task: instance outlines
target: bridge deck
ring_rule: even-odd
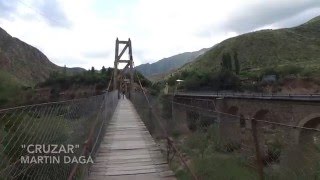
[[[141,120],[132,104],[129,100],[124,99],[120,100],[113,117],[107,128],[106,133],[98,151],[95,162],[91,168],[89,178],[91,180],[100,180],[104,179],[121,180],[126,179],[130,180],[137,179],[141,180],[164,179],[175,179],[173,173],[169,168],[158,147],[155,143],[150,134]]]

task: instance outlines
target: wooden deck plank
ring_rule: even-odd
[[[137,179],[143,180],[152,179],[166,179],[171,180],[175,179],[173,172],[169,168],[161,153],[159,148],[144,125],[130,101],[126,99],[120,100],[110,123],[108,124],[107,129],[99,148],[94,163],[90,169],[90,174],[88,178],[90,180],[100,180],[105,179],[124,180],[128,179],[132,180]]]

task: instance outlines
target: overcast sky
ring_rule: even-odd
[[[192,51],[211,46],[227,38],[248,32],[266,28],[273,29],[296,26],[320,14],[320,0],[225,0],[221,1],[205,0],[76,0],[0,0],[0,26],[10,34],[36,47],[46,54],[51,61],[60,66],[89,68],[94,65],[98,70],[103,66],[113,66],[115,39],[125,40],[130,37],[132,41],[135,65],[151,62],[183,52]]]

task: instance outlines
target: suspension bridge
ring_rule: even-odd
[[[106,179],[120,180],[125,179],[174,179],[178,178],[197,179],[260,179],[271,178],[275,179],[283,177],[311,179],[319,179],[319,167],[317,163],[320,158],[320,144],[319,115],[313,113],[319,112],[318,95],[301,96],[295,97],[290,96],[229,94],[208,94],[178,93],[174,96],[166,95],[159,97],[153,97],[144,89],[138,75],[135,79],[131,40],[120,42],[117,38],[116,43],[114,68],[113,75],[104,94],[85,98],[0,109],[0,179],[37,179],[45,180],[66,179],[70,180],[77,179],[99,180]],[[256,101],[268,100],[277,101],[281,100],[298,102],[302,107],[308,99],[313,99],[305,112],[313,117],[301,124],[297,124],[292,120],[301,118],[298,114],[295,118],[289,109],[282,109],[282,104],[276,107],[279,111],[283,110],[287,111],[288,116],[281,116],[287,123],[279,122],[279,118],[263,109],[260,111]],[[126,64],[122,70],[118,69],[120,63]],[[121,59],[127,51],[129,59]],[[258,113],[247,112],[246,107]],[[270,104],[269,112],[274,112]],[[265,108],[266,104],[262,102],[261,107]],[[55,151],[46,146],[55,147]],[[121,44],[125,45],[120,49]],[[236,164],[227,164],[231,162]]]
[[[174,174],[169,168],[166,161],[163,158],[160,150],[151,136],[145,125],[142,122],[131,102],[126,99],[119,100],[119,102],[114,115],[110,122],[103,140],[100,146],[99,152],[97,154],[95,163],[92,167],[89,179],[110,179],[111,176],[115,179],[173,179]]]
[[[117,38],[116,43],[114,71],[114,90],[117,86],[119,90],[118,98],[120,99],[111,120],[108,125],[106,132],[100,145],[100,148],[96,156],[96,162],[92,167],[90,171],[89,179],[142,179],[175,179],[173,173],[169,168],[168,164],[163,158],[160,150],[151,136],[149,132],[136,111],[132,103],[126,98],[125,94],[128,94],[128,98],[131,98],[132,94],[133,74],[133,64],[131,40],[125,41],[118,41]],[[122,56],[128,48],[129,60],[121,60]],[[126,63],[125,68],[118,73],[118,63]],[[125,45],[119,55],[119,44],[123,44]],[[129,73],[129,79],[126,79],[125,73]],[[120,93],[123,93],[121,98]],[[142,86],[139,87],[143,90]],[[139,84],[141,85],[140,79]]]

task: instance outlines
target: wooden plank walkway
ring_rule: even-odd
[[[94,163],[90,170],[89,180],[100,180],[104,179],[117,180],[148,180],[159,179],[174,180],[175,178],[173,173],[169,168],[158,147],[138,115],[134,107],[130,101],[126,99],[121,99],[118,104],[111,121],[108,125],[106,133],[100,146]]]

